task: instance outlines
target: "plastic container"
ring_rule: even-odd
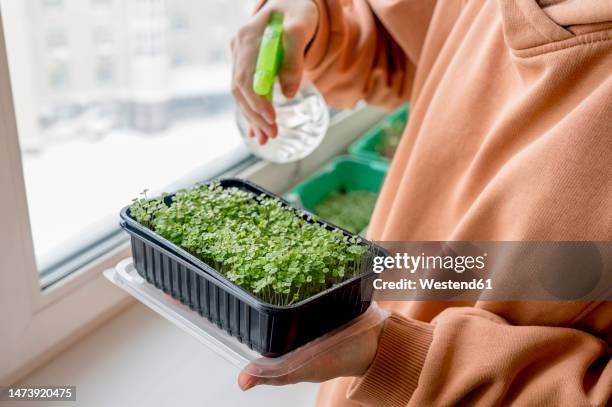
[[[361,314],[369,307],[372,293],[372,281],[375,277],[371,267],[370,256],[363,262],[365,266],[363,272],[309,298],[288,306],[279,306],[266,303],[249,292],[227,280],[222,274],[194,256],[140,224],[131,217],[128,206],[121,211],[121,225],[131,236],[132,251],[135,269],[148,282],[191,308],[263,356],[274,357],[284,354],[336,328]],[[275,195],[247,181],[236,179],[221,179],[221,187],[236,187],[256,194]],[[369,246],[371,255],[380,255],[385,253],[383,249],[364,239],[363,244]],[[319,224],[331,230],[336,227],[318,219]],[[308,212],[294,208],[297,215],[306,217]],[[171,201],[173,194],[166,198],[167,204]],[[283,205],[290,206],[288,202],[283,201]],[[343,231],[348,236],[349,232]]]
[[[383,156],[377,151],[377,147],[381,140],[385,126],[397,120],[407,121],[409,113],[409,106],[403,106],[392,113],[375,126],[364,135],[352,144],[349,148],[349,153],[354,156],[369,160],[378,161],[390,162],[390,158]]]
[[[311,211],[325,198],[333,191],[350,191],[361,190],[373,192],[379,192],[388,168],[389,163],[380,161],[371,161],[358,157],[342,156],[331,162],[314,175],[294,188],[285,195],[286,199]]]
[[[303,81],[296,95],[290,99],[285,98],[282,93],[277,79],[283,60],[284,53],[283,44],[283,24],[284,18],[282,14],[276,12],[271,14],[270,18],[262,36],[259,48],[253,80],[253,90],[256,94],[266,98],[271,101],[276,111],[277,136],[263,145],[259,144],[258,137],[248,137],[250,125],[240,111],[237,111],[237,123],[245,143],[254,154],[265,160],[277,163],[285,163],[300,160],[314,151],[321,143],[329,125],[329,111],[323,98],[314,86],[306,81]]]
[[[245,371],[254,376],[261,377],[277,377],[286,375],[292,372],[313,360],[322,352],[333,351],[335,347],[361,334],[366,330],[382,323],[390,313],[377,307],[374,302],[365,313],[336,329],[283,356],[272,358],[262,357],[208,320],[147,282],[137,273],[134,267],[132,258],[127,258],[118,263],[116,267],[107,270],[103,273],[107,279],[122,289],[169,321],[195,338],[216,354],[237,368]]]
[[[338,158],[326,166],[320,171],[284,195],[287,200],[310,211],[314,211],[317,205],[331,193],[335,191],[341,192],[360,191],[366,191],[378,193],[388,169],[388,162],[377,160],[372,161],[357,157],[345,156]],[[365,237],[367,232],[367,226],[359,232],[360,236]]]

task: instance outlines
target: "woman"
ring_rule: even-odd
[[[285,57],[280,80],[285,95],[293,96],[304,74],[311,79],[333,107],[350,107],[360,99],[388,108],[411,102],[411,117],[386,179],[368,232],[371,240],[612,240],[612,2],[597,0],[272,0],[265,2],[232,41],[235,63],[233,89],[238,105],[251,122],[253,133],[263,143],[276,134],[273,106],[249,90],[259,39],[272,11],[285,14]],[[238,380],[243,390],[256,385],[332,380],[322,385],[318,400],[319,406],[388,405],[608,405],[612,392],[612,365],[609,358],[612,341],[612,302],[502,303],[481,301],[459,308],[450,303],[400,302],[383,304],[394,312],[382,328],[288,376],[264,381],[243,373]]]

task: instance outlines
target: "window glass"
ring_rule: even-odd
[[[112,82],[113,78],[113,70],[112,59],[109,57],[99,57],[97,62],[96,77],[97,83],[104,84]]]
[[[108,46],[112,46],[113,42],[113,37],[112,26],[108,25],[104,26],[95,27],[92,34],[92,40],[94,45],[98,48]]]
[[[232,35],[253,9],[253,1],[233,1],[229,13],[228,3],[220,0],[2,0],[2,13],[11,73],[34,246],[39,269],[45,272],[69,263],[74,266],[73,258],[118,230],[118,211],[146,188],[157,193],[214,164],[224,163],[228,166],[246,155],[234,121],[234,108],[230,90],[231,60],[228,46]]]
[[[61,7],[63,2],[62,0],[41,0],[40,2],[42,6],[42,7],[51,9]]]
[[[67,45],[67,39],[64,30],[60,28],[52,28],[47,31],[45,38],[46,43],[48,48],[51,50],[65,48]]]

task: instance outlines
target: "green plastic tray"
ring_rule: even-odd
[[[336,159],[314,175],[285,194],[285,198],[289,201],[297,204],[309,210],[313,210],[315,206],[330,193],[334,191],[339,191],[343,190],[347,191],[362,190],[374,192],[379,192],[385,175],[388,169],[389,163],[381,161],[369,161],[365,159],[357,157],[344,156]]]
[[[409,106],[403,106],[393,112],[356,141],[349,147],[349,152],[351,155],[369,160],[374,160],[388,162],[391,160],[381,155],[376,151],[376,147],[379,143],[381,138],[383,126],[388,123],[398,119],[403,119],[407,121],[409,114]]]

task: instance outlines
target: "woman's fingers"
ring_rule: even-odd
[[[302,1],[300,2],[295,2],[296,12],[285,15],[283,27],[283,38],[284,58],[279,75],[279,80],[284,95],[290,98],[296,95],[303,77],[305,52],[308,44],[315,34],[316,28],[318,24],[319,16],[318,9],[313,1]]]
[[[289,366],[298,363],[300,359],[307,360],[302,365],[284,375],[276,377],[259,377],[247,372],[262,372],[262,368],[255,362],[240,373],[238,380],[238,384],[241,389],[246,390],[261,384],[278,386],[306,382],[323,382],[341,376],[360,376],[365,373],[376,353],[380,333],[382,329],[382,319],[379,324],[366,330],[354,334],[342,332],[336,334],[342,340],[329,347],[324,341],[318,346],[306,351],[297,349],[296,354],[288,355],[288,359],[281,363],[285,363]],[[299,352],[309,352],[305,359]]]
[[[264,97],[256,94],[252,89],[253,79],[261,37],[273,12],[280,13],[284,16],[283,30],[284,46],[284,56],[279,74],[279,80],[283,91],[286,96],[291,97],[295,95],[299,87],[303,73],[304,65],[304,53],[307,45],[313,37],[317,27],[319,18],[317,6],[311,0],[269,0],[263,6],[238,32],[232,39],[231,44],[233,59],[232,90],[237,102],[238,107],[250,123],[253,130],[253,137],[257,137],[262,144],[277,135],[276,124],[276,115],[272,103]]]
[[[261,11],[254,16],[249,23],[242,27],[231,41],[231,45],[233,57],[232,93],[241,111],[254,129],[261,142],[266,142],[268,137],[276,134],[275,117],[274,109],[269,101],[253,92],[252,87],[252,76],[254,71],[261,34],[266,26],[270,13]]]
[[[260,143],[264,144],[268,137],[276,136],[277,130],[276,125],[268,123],[263,117],[253,110],[247,102],[244,95],[240,89],[233,89],[233,95],[239,108],[250,124],[253,132],[259,137]]]
[[[244,391],[245,391],[257,385],[258,377],[253,376],[249,374],[244,371],[241,371],[238,378],[238,384],[240,389]]]
[[[304,55],[306,44],[306,40],[304,37],[304,29],[298,24],[286,24],[284,28],[283,43],[285,52],[283,62],[279,74],[279,80],[283,93],[286,97],[291,98],[295,96],[299,88],[302,79],[304,66]]]
[[[320,382],[328,380],[334,377],[339,370],[338,362],[334,354],[327,352],[317,356],[317,358],[296,370],[284,375],[276,377],[259,377],[251,375],[243,370],[238,377],[238,386],[244,391],[261,384],[268,385],[281,386],[303,382]]]
[[[258,45],[251,44],[248,51],[238,53],[235,57],[235,62],[236,70],[232,89],[238,89],[243,95],[246,102],[250,108],[270,124],[274,124],[275,120],[275,113],[271,102],[264,97],[254,93],[253,88],[253,73],[255,69],[254,62],[257,56],[252,50],[257,48]]]
[[[273,136],[269,135],[267,134],[269,133],[264,132],[260,129],[258,138],[260,146],[261,145],[264,145],[269,141],[267,140]]]

